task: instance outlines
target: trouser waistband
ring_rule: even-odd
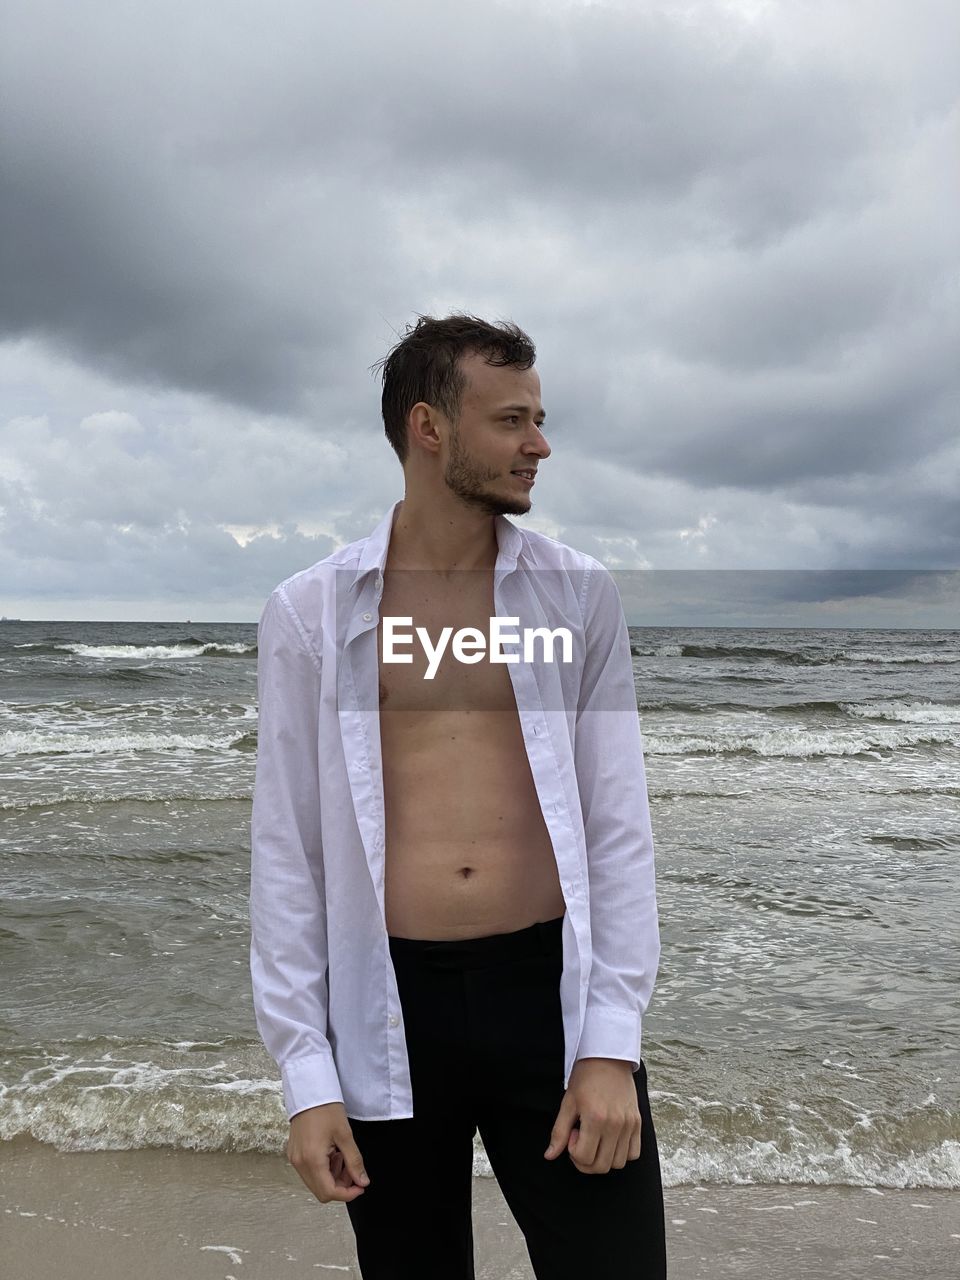
[[[396,960],[454,967],[473,968],[531,956],[562,953],[562,927],[565,916],[561,915],[555,919],[536,923],[521,930],[472,938],[436,940],[403,938],[389,935],[389,943],[392,957]]]

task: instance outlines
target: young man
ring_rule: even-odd
[[[474,1275],[470,1182],[476,1131],[525,1238],[537,1280],[658,1280],[666,1274],[661,1173],[639,1040],[660,957],[653,846],[628,634],[616,584],[598,560],[505,519],[529,512],[534,479],[549,456],[533,343],[518,327],[454,315],[420,319],[382,363],[384,430],[404,469],[405,492],[372,533],[280,583],[265,604],[258,632],[259,742],[252,822],[251,967],[257,1027],[281,1070],[292,1164],[320,1202],[345,1201],[364,1279],[467,1280]],[[524,643],[535,627],[570,634],[566,650],[558,643]]]

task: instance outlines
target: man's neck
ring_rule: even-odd
[[[492,570],[496,564],[498,549],[494,515],[470,508],[452,496],[446,501],[419,503],[407,496],[401,501],[395,514],[388,549],[387,568],[425,570],[443,574],[463,571]]]

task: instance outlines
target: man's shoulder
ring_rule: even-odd
[[[279,583],[274,590],[290,594],[304,591],[319,583],[334,581],[337,571],[357,570],[366,538],[361,538],[340,548],[308,566],[289,575]]]
[[[558,572],[572,585],[577,599],[581,618],[585,624],[592,620],[622,617],[619,589],[609,568],[594,556],[547,535],[530,530],[523,530],[524,550],[522,557],[527,567],[540,572],[548,579]]]
[[[596,558],[542,532],[514,526],[521,536],[525,561],[533,568],[578,570],[583,571],[605,568]]]
[[[340,548],[308,566],[290,574],[277,584],[270,594],[270,598],[280,598],[296,613],[306,629],[311,632],[319,629],[325,599],[330,596],[331,589],[336,582],[338,573],[355,574],[366,538],[360,538]]]

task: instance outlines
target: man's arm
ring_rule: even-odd
[[[586,837],[592,937],[592,962],[585,1021],[576,1059],[596,1057],[627,1060],[634,1071],[639,1068],[642,1017],[652,993],[661,951],[655,888],[654,850],[628,631],[616,583],[605,567],[596,562],[587,576],[584,609],[586,652],[578,704],[575,740],[575,762]]]
[[[258,626],[258,746],[251,826],[250,962],[255,1018],[264,1044],[281,1069],[287,1118],[304,1109],[344,1099],[327,1035],[327,938],[318,777],[318,726],[321,662],[283,588],[277,587],[266,602]]]

